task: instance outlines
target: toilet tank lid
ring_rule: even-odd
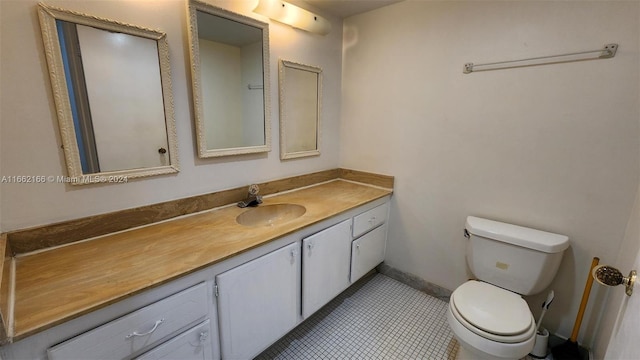
[[[524,227],[481,218],[468,216],[466,222],[466,229],[471,234],[504,242],[523,247],[547,253],[556,253],[564,251],[569,245],[568,237],[564,235],[556,234]]]

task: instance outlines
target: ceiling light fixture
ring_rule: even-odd
[[[331,23],[324,18],[309,11],[296,6],[284,1],[278,0],[259,0],[254,12],[268,17],[273,20],[310,32],[318,34],[325,35],[329,33],[331,29]]]

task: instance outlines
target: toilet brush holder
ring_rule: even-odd
[[[536,334],[536,338],[534,347],[530,354],[533,357],[540,359],[545,359],[548,354],[548,344],[549,334],[548,330],[544,329],[545,328],[540,328]]]

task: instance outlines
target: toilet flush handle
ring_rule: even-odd
[[[464,236],[465,238],[470,239],[470,235],[467,229],[465,227],[464,232]]]

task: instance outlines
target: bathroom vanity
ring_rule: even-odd
[[[294,218],[274,216],[266,223],[241,225],[235,220],[247,210],[232,205],[19,257],[15,261],[14,301],[12,343],[0,348],[0,356],[4,359],[136,358],[145,359],[177,358],[184,359],[244,359],[256,356],[381,262],[385,254],[389,201],[392,190],[339,179],[264,198],[259,208],[282,204],[302,205],[306,210]]]

